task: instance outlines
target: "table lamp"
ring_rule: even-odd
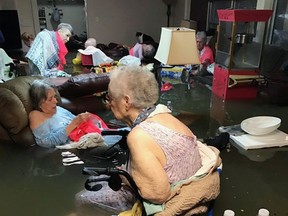
[[[196,64],[200,64],[200,60],[198,55],[198,51],[196,41],[196,31],[188,28],[180,27],[162,27],[161,35],[159,45],[155,57],[158,61],[166,65],[175,65]]]
[[[184,65],[189,64],[193,65],[200,64],[200,60],[199,58],[196,40],[196,31],[188,28],[180,27],[162,27],[161,35],[158,49],[154,58],[166,66],[162,66],[155,68],[154,72],[158,82],[160,86],[162,82],[161,72],[160,68],[170,68],[177,65]],[[189,83],[188,86],[189,89]]]

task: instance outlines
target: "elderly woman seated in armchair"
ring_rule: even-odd
[[[30,87],[34,80],[39,80],[46,79],[42,76],[20,76],[0,84],[0,112],[4,114],[0,117],[0,143],[10,145],[16,144],[20,146],[32,146],[36,144],[36,142],[29,126],[28,114],[33,110],[32,101],[29,92]],[[88,112],[96,114],[106,109],[102,96],[98,96],[94,93],[100,93],[108,90],[109,76],[104,74],[87,73],[89,74],[81,74],[70,78],[66,77],[62,78],[52,78],[48,80],[55,85],[61,96],[59,96],[58,105],[70,111],[75,115],[77,115],[83,112]]]
[[[69,111],[57,105],[58,101],[57,96],[57,90],[49,83],[43,80],[35,80],[31,85],[29,91],[33,106],[34,109],[29,113],[29,124],[35,138],[37,144],[40,146],[49,148],[58,146],[59,145],[63,145],[70,142],[69,135],[71,132],[83,122],[89,120],[91,114],[87,112],[80,114],[76,116]]]

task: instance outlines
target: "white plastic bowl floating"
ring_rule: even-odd
[[[256,116],[258,117],[254,117],[246,119],[241,122],[241,129],[248,133],[248,134],[255,135],[264,135],[270,133],[274,131],[279,127],[281,123],[281,119],[276,117],[268,116]]]

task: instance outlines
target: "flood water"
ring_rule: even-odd
[[[116,160],[100,160],[94,157],[89,150],[72,151],[85,162],[84,164],[67,166],[63,166],[61,152],[64,150],[48,150],[35,147],[29,148],[22,148],[14,146],[0,146],[0,190],[1,194],[0,211],[0,216],[67,216],[75,211],[74,195],[83,189],[87,177],[81,173],[84,166],[111,167],[118,165],[125,160],[123,154]],[[288,147],[251,150],[243,150],[232,142],[226,149],[220,152],[223,162],[223,169],[221,173],[221,192],[215,203],[213,215],[222,216],[225,209],[231,209],[238,215],[255,216],[260,208],[265,208],[269,210],[271,215],[283,216],[288,215],[288,189],[287,185],[288,179],[287,167],[288,163]],[[259,97],[254,100],[232,100],[224,102],[220,99],[211,95],[211,91],[203,85],[198,84],[194,89],[188,90],[185,84],[176,84],[171,91],[162,93],[160,103],[166,104],[168,100],[172,101],[175,114],[183,113],[178,117],[186,123],[199,138],[204,138],[214,136],[220,126],[225,126],[239,124],[243,120],[250,117],[264,115],[276,116],[282,119],[280,130],[288,132],[287,108],[270,104],[266,99]],[[109,113],[98,113],[108,122],[113,116]],[[106,215],[102,212],[94,212],[98,215]]]

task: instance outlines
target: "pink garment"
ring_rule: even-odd
[[[66,60],[65,57],[68,52],[67,48],[66,48],[65,44],[62,39],[59,33],[59,32],[56,31],[56,38],[59,49],[58,51],[59,63],[58,67],[56,67],[60,70],[64,70],[64,65],[66,64]]]
[[[142,51],[142,44],[136,43],[134,47],[132,47],[129,51],[129,55],[134,56],[141,59],[143,58]]]
[[[207,45],[206,44],[202,50],[201,50],[199,54],[200,60],[201,63],[205,63],[204,62],[208,63],[209,66],[210,64],[214,63],[214,57],[212,49]]]
[[[138,126],[154,138],[161,147],[165,154],[167,159],[167,163],[164,168],[167,174],[170,183],[174,183],[187,178],[195,174],[201,166],[201,159],[200,154],[198,149],[196,136],[191,137],[181,134],[170,129],[162,125],[155,122],[147,121],[143,121]]]

